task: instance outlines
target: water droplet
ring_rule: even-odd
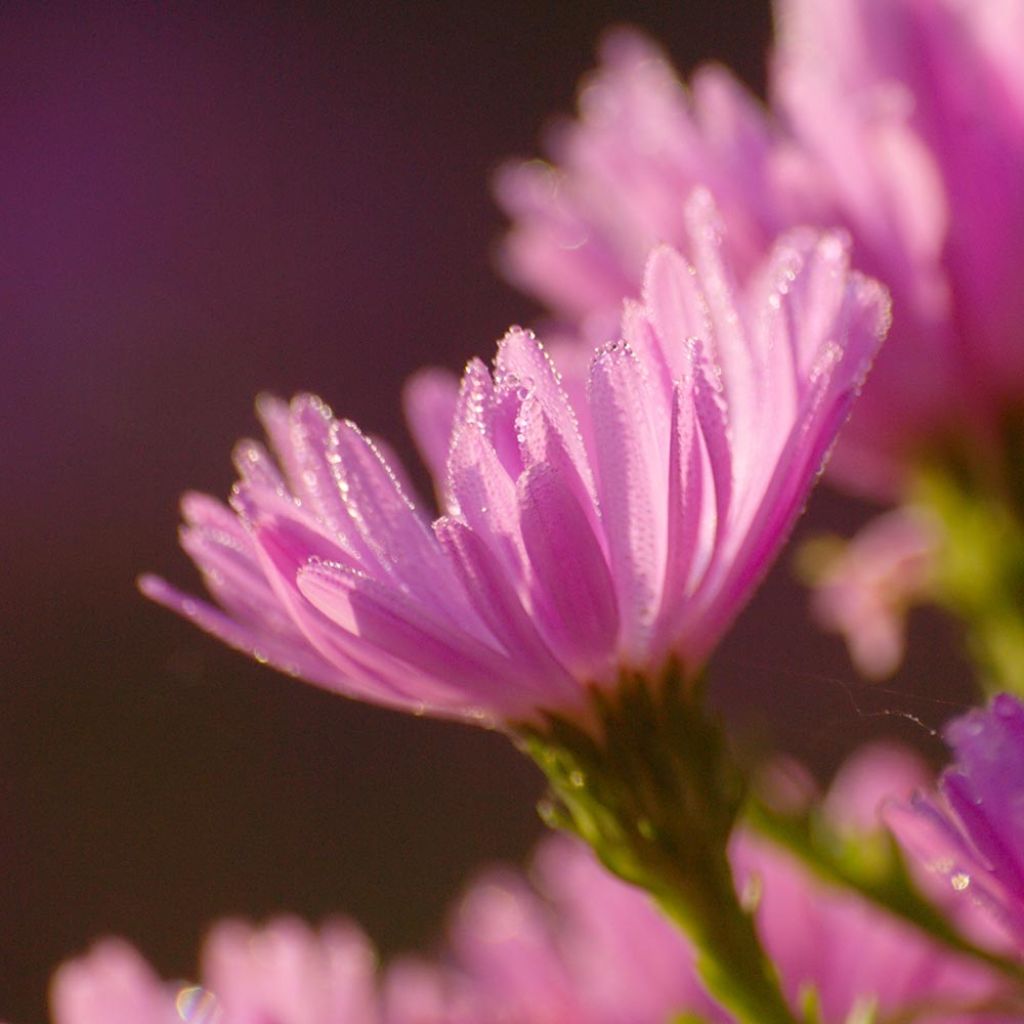
[[[971,880],[969,875],[963,872],[958,872],[950,877],[950,882],[954,890],[958,891],[964,891],[969,887]]]
[[[763,894],[763,879],[759,874],[755,874],[746,880],[739,898],[744,910],[752,914],[757,910],[761,902]]]
[[[569,782],[571,787],[577,789],[582,789],[586,783],[586,778],[583,772],[574,769],[569,775]]]
[[[558,820],[558,815],[554,804],[549,800],[541,800],[537,806],[538,814],[545,825],[553,828],[557,826]]]
[[[187,1024],[213,1024],[221,1020],[221,1010],[215,995],[199,986],[186,986],[179,991],[175,1000],[175,1005],[179,1018]]]

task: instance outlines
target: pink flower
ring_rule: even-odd
[[[656,1024],[685,1009],[713,1022],[728,1020],[701,990],[693,965],[693,954],[685,938],[656,910],[647,895],[608,874],[585,847],[561,837],[543,842],[534,861],[530,884],[519,873],[500,869],[483,876],[471,887],[458,906],[450,930],[450,943],[460,969],[471,979],[482,1009],[480,1021],[553,1022],[571,1021],[586,1024]]]
[[[1024,17],[1018,4],[1000,2],[832,0],[782,0],[779,6],[780,37],[772,76],[776,103],[832,191],[835,216],[854,231],[858,265],[884,279],[893,293],[897,330],[846,436],[848,455],[837,467],[852,484],[860,472],[894,480],[900,458],[965,426],[986,441],[1024,392],[1024,354],[1018,341],[1024,305],[1024,80],[1010,54],[1024,48]]]
[[[351,422],[335,420],[320,400],[302,395],[288,406],[267,398],[258,407],[277,459],[256,442],[242,442],[235,455],[240,478],[227,508],[206,497],[187,496],[182,540],[222,608],[196,600],[151,577],[141,581],[144,591],[228,642],[291,673],[353,696],[412,710],[515,724],[535,720],[539,709],[580,715],[590,685],[614,687],[623,667],[656,674],[675,655],[689,674],[698,671],[778,550],[817,475],[886,328],[888,303],[880,286],[848,271],[848,253],[841,237],[801,231],[782,239],[745,291],[738,291],[722,258],[721,230],[707,195],[698,192],[688,205],[693,267],[671,248],[657,249],[648,261],[642,303],[627,303],[620,340],[596,351],[584,380],[563,380],[538,340],[515,328],[501,341],[492,369],[473,359],[461,382],[440,486],[444,513],[431,526],[401,474]]]
[[[276,1024],[373,1024],[378,1020],[377,964],[375,954],[363,934],[347,922],[329,922],[316,933],[296,919],[280,918],[259,930],[241,922],[224,922],[215,927],[208,938],[203,957],[203,982],[216,997],[218,1007],[231,1024],[263,1024],[270,1019]]]
[[[201,956],[203,987],[189,983],[164,984],[132,948],[107,939],[86,956],[63,966],[54,977],[53,1024],[313,1024],[660,1024],[678,1009],[700,1010],[710,1020],[725,1020],[698,987],[686,941],[658,913],[644,895],[609,876],[582,846],[558,838],[543,844],[535,863],[536,888],[512,870],[495,870],[480,878],[460,901],[451,923],[449,943],[439,960],[401,959],[380,972],[366,939],[351,925],[333,921],[316,932],[292,918],[276,919],[260,929],[235,921],[215,926]]]
[[[851,658],[863,675],[880,679],[893,673],[902,661],[905,645],[905,616],[910,607],[925,597],[934,573],[938,541],[937,528],[922,510],[904,506],[874,519],[848,543],[835,549],[830,539],[818,543],[831,549],[805,548],[806,560],[820,563],[808,566],[814,587],[812,609],[816,620],[825,628],[841,634],[849,647]]]
[[[912,801],[888,806],[886,818],[909,851],[946,881],[948,895],[963,902],[979,903],[1010,933],[1019,951],[1024,951],[1024,717],[1024,703],[1005,693],[994,698],[986,709],[975,709],[946,726],[945,736],[955,755],[954,763],[940,776],[938,795],[917,794]]]
[[[1017,340],[1024,303],[1024,83],[1017,58],[1024,47],[1024,16],[1015,2],[943,0],[777,0],[779,38],[770,73],[771,117],[720,69],[703,69],[686,92],[658,51],[633,33],[617,32],[603,46],[601,67],[581,91],[579,119],[559,126],[547,144],[554,166],[533,162],[508,168],[497,177],[497,196],[514,221],[503,252],[507,275],[589,336],[606,328],[606,314],[621,296],[639,294],[645,249],[659,240],[677,245],[684,236],[682,202],[697,183],[709,188],[721,205],[741,273],[755,264],[776,231],[799,222],[846,227],[854,238],[855,264],[888,283],[894,298],[896,329],[840,447],[833,469],[850,488],[885,495],[899,487],[907,462],[961,429],[986,442],[1024,394],[1024,352]]]
[[[514,221],[501,253],[504,271],[517,284],[546,302],[558,316],[584,326],[586,337],[602,339],[615,329],[622,297],[640,295],[648,251],[659,243],[682,244],[686,237],[685,198],[699,185],[711,190],[728,225],[730,253],[739,273],[748,274],[762,259],[776,235],[804,215],[809,191],[818,187],[795,147],[767,122],[759,103],[724,69],[713,65],[697,71],[689,89],[682,86],[660,49],[637,32],[617,28],[602,41],[600,67],[581,84],[578,121],[558,123],[547,137],[551,165],[537,160],[505,165],[495,180],[496,194]]]
[[[917,931],[856,895],[814,880],[802,864],[758,836],[742,830],[733,842],[732,857],[739,887],[757,897],[757,923],[764,945],[778,967],[787,996],[795,1007],[810,989],[817,993],[824,1022],[842,1024],[875,1007],[879,1019],[911,1019],[936,1022],[995,1020],[1002,1016],[967,1013],[967,1008],[998,997],[1003,987],[992,971],[942,949]],[[887,801],[903,799],[929,779],[927,769],[916,757],[894,746],[874,746],[857,753],[842,767],[823,804],[823,817],[842,839],[853,844],[867,844],[882,827],[881,810]]]
[[[162,982],[135,951],[122,943],[106,940],[81,959],[65,964],[54,977],[51,995],[54,1024],[264,1024],[385,1024],[379,1008],[376,962],[366,940],[352,926],[338,922],[327,924],[318,934],[294,919],[281,918],[258,930],[240,922],[223,922],[213,930],[204,947],[204,985]]]
[[[125,943],[115,940],[107,940],[97,944],[87,956],[63,965],[55,975],[51,988],[51,1001],[54,1024],[181,1024],[176,1010],[173,990],[165,986],[137,952]]]
[[[510,869],[491,870],[476,881],[456,906],[445,946],[436,959],[402,959],[379,971],[365,938],[349,924],[334,921],[316,932],[292,919],[278,919],[259,929],[233,921],[213,928],[202,955],[202,984],[162,984],[132,949],[109,941],[57,973],[53,988],[54,1024],[265,1024],[601,1024],[661,1024],[686,1011],[723,1024],[730,1019],[702,993],[687,940],[656,911],[646,894],[613,878],[582,845],[558,836],[542,843],[527,877]],[[938,949],[930,941],[853,896],[815,882],[798,863],[765,842],[746,834],[736,837],[733,854],[739,888],[758,902],[757,921],[765,944],[779,966],[786,992],[795,1006],[812,987],[819,997],[824,1024],[844,1024],[876,1004],[886,1019],[936,1004],[947,1007],[913,1019],[952,1021],[992,1021],[995,1016],[963,1013],[957,1009],[1000,994],[989,972]],[[876,810],[881,799],[902,796],[925,777],[919,765],[900,752],[884,749],[865,753],[844,770],[825,804],[832,822],[853,840],[878,825]]]

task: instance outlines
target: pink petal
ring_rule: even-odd
[[[404,662],[429,679],[433,679],[441,692],[448,689],[454,699],[457,690],[463,703],[468,701],[502,709],[511,702],[523,673],[501,651],[480,642],[454,625],[441,621],[432,615],[430,609],[398,591],[340,565],[314,562],[303,568],[298,575],[298,590],[339,629],[358,639],[358,650],[379,651]]]
[[[626,659],[639,664],[659,602],[665,569],[667,490],[667,446],[663,446],[651,414],[651,399],[643,370],[631,349],[620,343],[606,346],[593,360],[589,384],[589,400],[594,429],[601,511],[621,617],[621,645]]]
[[[443,518],[434,525],[437,534],[456,567],[465,586],[481,616],[504,649],[521,661],[526,679],[536,678],[542,690],[538,697],[571,700],[577,695],[578,684],[557,660],[541,636],[497,558],[478,535],[467,526],[451,518]]]
[[[518,482],[522,537],[529,556],[535,615],[546,639],[558,658],[578,679],[595,680],[608,671],[610,658],[618,637],[619,615],[612,577],[598,541],[579,503],[551,468],[540,464],[525,472]]]

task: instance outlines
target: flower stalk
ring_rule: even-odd
[[[583,838],[613,873],[648,892],[667,915],[688,935],[697,953],[697,969],[710,994],[741,1021],[762,1024],[792,1024],[797,1020],[783,995],[775,969],[762,948],[755,929],[751,910],[741,905],[727,856],[728,841],[745,796],[745,780],[702,699],[702,686],[688,683],[677,663],[671,663],[657,682],[625,672],[613,696],[596,690],[592,694],[595,734],[565,719],[549,715],[544,729],[529,727],[518,730],[524,746],[545,773],[552,793],[540,810],[547,823]]]

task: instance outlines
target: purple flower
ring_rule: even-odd
[[[527,877],[510,869],[491,870],[476,881],[459,902],[450,922],[447,941],[437,959],[404,958],[379,970],[367,941],[352,925],[337,920],[316,931],[292,919],[279,919],[259,928],[232,921],[215,927],[204,945],[200,986],[191,983],[163,984],[131,948],[107,940],[86,957],[61,968],[52,987],[55,1024],[334,1024],[661,1024],[686,1011],[714,1024],[731,1020],[701,991],[688,941],[658,913],[646,894],[615,879],[579,844],[559,836],[542,843]],[[794,1007],[814,991],[824,1024],[845,1024],[877,1006],[882,1018],[952,1022],[997,1020],[996,1014],[966,1011],[1000,995],[1000,984],[984,969],[942,951],[921,935],[851,895],[813,881],[801,865],[769,844],[745,834],[738,836],[732,852],[739,888],[758,905],[756,921]],[[924,777],[922,769],[901,753],[882,748],[855,759],[829,794],[826,813],[851,837],[878,826],[877,804],[886,797],[901,796]]]
[[[584,376],[562,376],[532,333],[513,328],[500,343],[492,369],[473,359],[462,378],[439,486],[444,513],[431,525],[398,469],[351,422],[336,420],[318,398],[263,399],[258,407],[277,459],[255,441],[237,447],[238,482],[229,509],[206,497],[186,496],[182,544],[201,569],[220,609],[182,594],[158,579],[143,579],[143,590],[234,646],[291,673],[350,695],[415,711],[515,724],[535,720],[539,710],[581,714],[589,686],[613,687],[623,668],[656,674],[675,656],[689,675],[698,671],[774,556],[806,498],[887,327],[887,296],[877,284],[848,271],[848,252],[841,237],[800,230],[782,239],[746,289],[738,291],[722,258],[721,230],[707,194],[697,193],[687,206],[693,265],[669,247],[656,250],[648,260],[642,302],[626,303],[620,340],[597,349]],[[433,466],[442,462],[436,429],[426,445]]]
[[[108,939],[59,970],[51,987],[54,1024],[339,1024],[660,1024],[679,1008],[699,1011],[715,1022],[726,1020],[699,988],[686,942],[641,893],[609,876],[583,847],[560,838],[546,841],[535,860],[532,886],[518,871],[494,870],[481,877],[462,898],[453,915],[447,947],[437,960],[402,958],[381,971],[365,938],[351,925],[337,920],[316,931],[291,918],[280,918],[258,928],[236,921],[217,924],[206,941],[202,957],[202,985],[162,982],[132,948]]]
[[[875,1010],[878,1018],[952,1022],[1010,1019],[1003,1016],[966,1012],[991,1000],[996,1004],[1005,987],[991,970],[942,949],[911,926],[901,922],[856,895],[813,879],[804,865],[760,837],[744,830],[737,833],[731,854],[739,888],[753,893],[757,903],[757,924],[764,946],[778,967],[787,996],[795,1006],[813,988],[825,1022],[839,1024]],[[889,801],[903,799],[929,778],[927,768],[917,757],[897,747],[880,745],[865,748],[845,762],[821,805],[826,822],[844,842],[869,845],[883,828],[881,809]]]
[[[885,817],[909,852],[947,881],[947,900],[978,902],[989,910],[1001,926],[1009,930],[1018,949],[1024,951],[1024,705],[1016,698],[1005,694],[996,696],[987,708],[974,710],[948,724],[944,735],[954,752],[954,762],[940,777],[937,795],[918,794],[908,803],[890,805]]]
[[[629,31],[608,36],[598,69],[581,90],[578,119],[558,126],[547,143],[553,167],[536,161],[507,168],[497,177],[497,196],[514,221],[503,250],[506,273],[587,336],[604,331],[619,296],[639,294],[645,253],[658,240],[676,244],[684,237],[683,200],[698,183],[710,189],[721,206],[740,273],[754,266],[776,231],[800,222],[846,227],[854,237],[856,265],[885,281],[893,293],[897,327],[838,451],[833,468],[852,489],[886,494],[899,486],[907,461],[964,427],[985,441],[1024,393],[1024,351],[1017,341],[1024,304],[1024,84],[1018,57],[1024,45],[1024,16],[1018,3],[950,0],[776,0],[779,37],[770,71],[771,117],[724,72],[714,67],[698,71],[687,91],[655,47]]]
[[[768,124],[759,103],[724,69],[713,65],[699,70],[686,90],[660,50],[638,32],[619,28],[607,34],[600,48],[601,67],[581,84],[578,121],[557,123],[547,139],[552,165],[536,160],[505,165],[494,181],[498,199],[514,221],[502,250],[503,270],[517,284],[546,302],[560,318],[583,326],[587,337],[603,338],[615,327],[622,297],[640,294],[647,253],[662,240],[681,245],[687,234],[684,201],[697,185],[711,190],[729,227],[729,250],[739,272],[746,274],[760,262],[775,236],[802,216],[816,182],[795,146]]]
[[[51,988],[52,1019],[58,1024],[179,1024],[173,991],[164,985],[140,955],[128,945],[118,940],[106,940],[96,945],[86,957],[64,964],[55,975]]]
[[[271,1020],[278,1024],[381,1024],[375,959],[364,938],[352,926],[339,922],[329,923],[317,934],[297,920],[283,917],[258,930],[240,922],[225,922],[217,926],[206,941],[203,959],[204,987],[186,982],[163,983],[135,951],[120,942],[105,940],[86,956],[62,966],[53,979],[51,998],[54,1024],[262,1024]]]

